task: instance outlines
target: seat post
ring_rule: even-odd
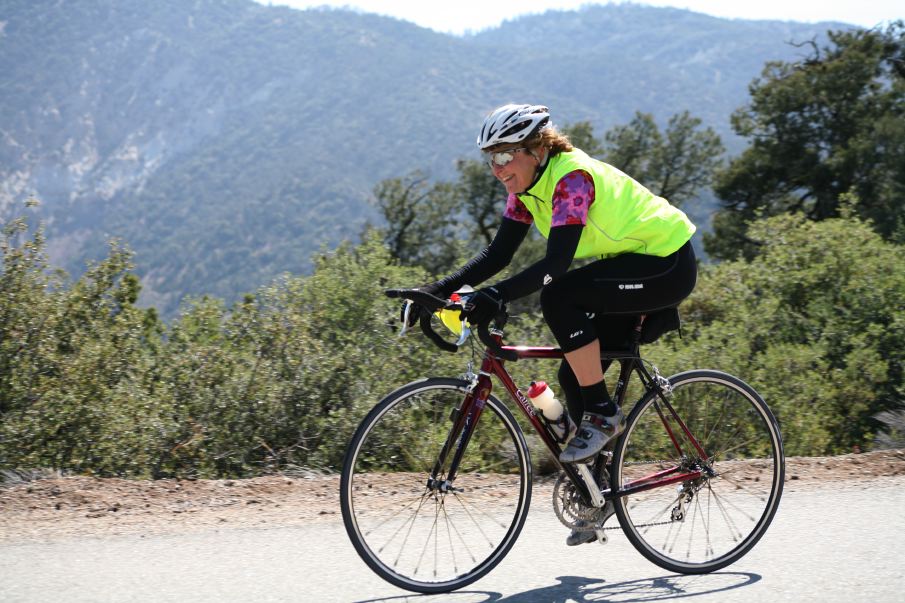
[[[631,351],[637,355],[640,345],[642,333],[643,325],[647,315],[645,314],[639,314],[637,321],[632,333],[631,342]]]

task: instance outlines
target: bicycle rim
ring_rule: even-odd
[[[673,470],[675,476],[701,470],[700,477],[618,498],[615,507],[618,519],[626,535],[639,552],[656,564],[673,572],[690,574],[711,572],[729,565],[747,553],[762,536],[772,520],[781,496],[784,474],[784,460],[778,423],[759,395],[744,382],[724,373],[703,370],[683,373],[670,378],[673,392],[668,399],[678,416],[701,446],[705,455],[700,454],[656,393],[649,395],[636,405],[628,419],[625,432],[617,444],[614,456],[614,482],[625,488],[645,477]]]
[[[361,558],[382,578],[405,589],[425,593],[448,592],[474,582],[498,564],[515,542],[527,515],[531,492],[530,463],[524,438],[510,412],[495,398],[490,396],[469,441],[450,492],[429,487],[428,480],[452,426],[452,416],[466,394],[466,382],[453,379],[433,379],[412,383],[391,394],[373,409],[359,427],[348,448],[342,474],[341,503],[345,527]],[[444,480],[454,453],[450,453],[437,478]]]

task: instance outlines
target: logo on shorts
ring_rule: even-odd
[[[620,290],[639,290],[644,288],[643,284],[637,283],[639,284],[620,284],[619,287]]]
[[[543,283],[545,286],[551,283],[553,279],[552,278],[549,274],[546,274],[543,279]]]
[[[570,338],[574,338],[582,334],[584,330],[580,330],[576,332],[571,334],[570,337]]]

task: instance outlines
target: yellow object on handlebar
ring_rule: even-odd
[[[457,309],[448,309],[444,308],[439,310],[435,313],[440,319],[443,324],[453,333],[461,337],[463,332],[463,321],[461,317],[461,310]],[[461,302],[462,300],[460,293],[472,293],[473,289],[467,285],[455,292],[450,297],[450,301],[455,302]]]
[[[452,332],[457,335],[462,335],[462,327],[461,310],[453,310],[441,309],[435,313],[446,327]]]

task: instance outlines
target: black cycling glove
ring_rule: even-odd
[[[408,318],[407,327],[413,327],[418,324],[420,317],[422,311],[426,311],[422,306],[412,303]],[[440,285],[437,282],[416,287],[415,289],[439,297],[447,297],[442,294]],[[405,323],[405,311],[406,307],[410,303],[407,301],[403,301],[400,311],[399,321]]]
[[[503,295],[496,287],[487,287],[478,290],[470,297],[466,303],[462,315],[471,325],[479,325],[484,324],[492,320],[501,310],[506,302]]]

